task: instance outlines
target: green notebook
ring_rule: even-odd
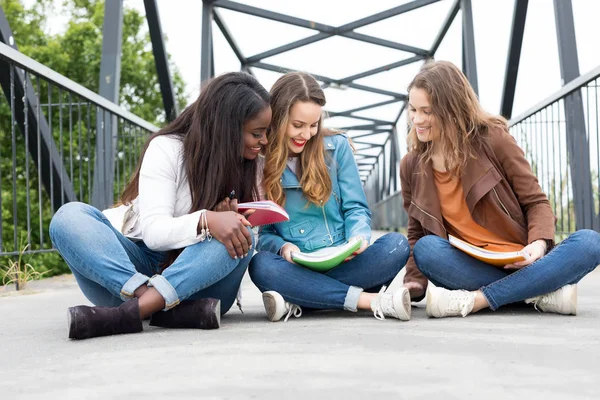
[[[342,262],[354,252],[360,248],[362,240],[351,240],[343,245],[324,248],[311,253],[295,252],[291,252],[291,257],[295,262],[308,268],[320,272],[326,272],[342,263]]]

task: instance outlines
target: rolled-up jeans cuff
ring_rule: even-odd
[[[496,311],[499,307],[499,306],[487,287],[482,287],[480,290],[487,301],[489,305],[489,307],[492,311]]]
[[[144,284],[149,280],[148,276],[136,272],[123,286],[121,289],[120,296],[123,301],[126,301],[134,297],[134,293],[138,288]]]
[[[357,307],[360,294],[363,292],[363,289],[355,286],[350,286],[346,295],[344,303],[344,310],[355,312],[357,311]]]
[[[167,280],[164,276],[160,275],[153,275],[149,280],[148,286],[154,287],[165,300],[165,307],[163,311],[166,311],[178,305],[180,302],[178,295],[175,289]]]

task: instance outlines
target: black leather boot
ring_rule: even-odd
[[[155,326],[169,328],[216,329],[220,328],[220,299],[205,298],[203,299],[184,301],[175,307],[167,311],[160,311],[153,314],[150,321],[150,326]]]
[[[139,313],[139,308],[138,299],[136,298],[125,302],[118,307],[97,307],[83,306],[69,307],[68,312],[69,338],[74,339],[85,339],[95,337],[120,334],[141,332],[143,328]]]

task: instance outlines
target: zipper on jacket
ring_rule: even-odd
[[[339,205],[340,202],[340,199],[339,198],[334,190],[332,190],[332,193]]]
[[[321,206],[325,224],[327,232],[327,236],[330,238],[328,239],[332,242],[329,244],[333,244],[333,238],[331,234],[329,229],[325,211],[323,202],[321,199]]]
[[[444,232],[447,232],[444,226],[436,217],[425,211],[421,208],[415,203],[411,200],[411,204],[412,204],[422,212],[426,215],[432,218],[436,221],[441,225]]]
[[[507,215],[512,219],[512,217],[505,206],[504,205],[500,199],[495,188],[492,188],[499,203]]]

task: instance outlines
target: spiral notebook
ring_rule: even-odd
[[[259,226],[272,224],[287,221],[289,220],[289,215],[283,208],[274,202],[269,200],[259,201],[242,203],[238,204],[238,212],[242,213],[251,209],[255,210],[252,214],[247,217],[248,221],[254,226]]]

